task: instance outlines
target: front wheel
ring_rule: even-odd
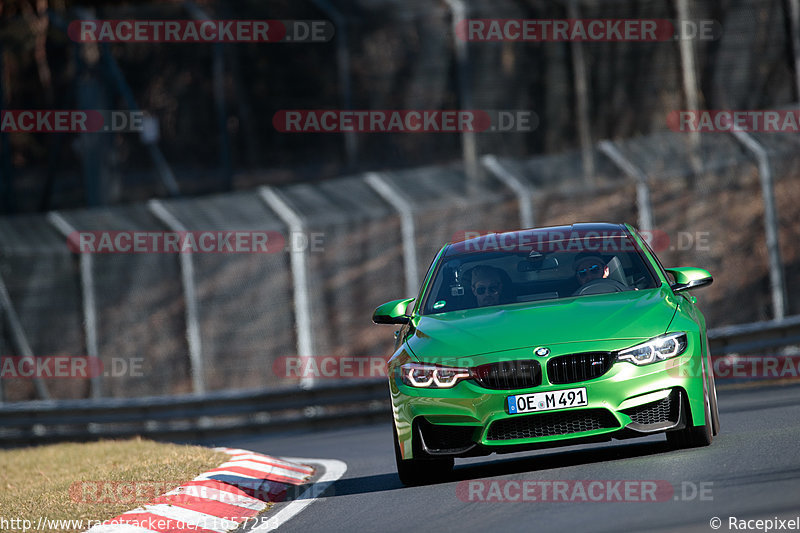
[[[720,418],[718,406],[714,374],[713,369],[713,364],[709,365],[711,389],[710,399],[710,403],[713,426],[713,436],[717,436],[720,431]]]
[[[410,486],[434,483],[439,481],[451,473],[454,465],[454,459],[450,457],[423,458],[403,459],[401,453],[396,430],[394,430],[393,438],[397,472],[401,482],[403,485]]]
[[[686,448],[701,447],[710,445],[713,440],[713,420],[710,400],[708,391],[704,384],[705,424],[702,426],[688,426],[682,430],[666,433],[667,441],[671,447],[675,449]],[[687,405],[686,409],[689,409]]]

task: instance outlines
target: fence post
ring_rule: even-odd
[[[347,40],[347,24],[346,17],[334,6],[327,0],[313,0],[314,4],[328,16],[332,19],[335,26],[338,80],[341,88],[342,108],[346,110],[352,110],[352,87],[350,75],[350,53]],[[349,168],[354,168],[358,158],[358,143],[355,131],[348,129],[344,134],[346,161]]]
[[[790,36],[792,43],[793,56],[794,62],[796,98],[800,103],[800,0],[789,0],[790,16]]]
[[[381,173],[371,172],[366,175],[364,179],[368,185],[399,213],[401,221],[401,229],[405,274],[406,292],[409,297],[415,296],[419,288],[418,263],[416,249],[414,213],[413,204],[401,191],[394,187]]]
[[[78,250],[84,326],[86,341],[87,355],[99,362],[100,358],[98,345],[97,318],[93,269],[93,256],[89,253],[82,253]],[[59,212],[54,211],[47,214],[47,219],[65,238],[69,239],[71,235],[77,231]],[[98,398],[102,396],[102,377],[99,373],[90,377],[90,394],[92,398]]]
[[[205,392],[205,382],[204,365],[198,315],[198,304],[196,294],[196,286],[194,266],[192,253],[178,252],[181,274],[181,278],[185,301],[186,333],[192,374],[193,392],[198,395]],[[171,231],[180,232],[187,232],[186,228],[167,208],[160,200],[153,199],[148,202],[148,207],[152,214]]]
[[[768,155],[765,149],[750,135],[735,129],[731,131],[733,136],[751,152],[757,160],[765,213],[764,212],[765,233],[766,243],[769,260],[769,269],[773,311],[773,319],[783,319],[786,313],[786,297],[785,282],[780,249],[777,213],[775,203],[773,177]]]
[[[13,167],[11,162],[12,158],[11,147],[8,134],[2,134],[0,140],[0,213],[9,214],[15,212],[15,206],[14,202],[15,198],[13,183]],[[5,78],[4,46],[0,42],[0,109],[6,109],[6,93]]]
[[[586,65],[582,42],[578,40],[572,40],[570,46],[574,73],[575,93],[577,112],[579,136],[582,156],[582,167],[584,175],[584,181],[589,184],[594,182],[595,164],[589,117],[589,92],[586,71]],[[573,19],[580,19],[580,11],[578,5],[578,0],[569,0],[567,4],[568,18]]]
[[[145,146],[155,166],[160,179],[170,196],[176,197],[180,195],[179,187],[174,174],[157,144],[157,135],[151,137],[140,135],[142,142]],[[139,111],[133,92],[126,80],[119,66],[111,53],[107,43],[100,43],[101,58],[117,88],[131,111]]]
[[[699,106],[695,61],[695,48],[692,38],[685,38],[679,34],[679,46],[683,86],[685,99],[688,110],[697,111]],[[700,140],[701,140],[699,131],[690,131],[689,136],[691,148],[689,157],[689,161],[695,174],[699,174],[702,168],[702,163],[699,157]],[[677,23],[680,25],[682,21],[689,19],[689,6],[687,0],[676,0],[678,19]],[[679,32],[681,28],[676,28]]]
[[[638,229],[644,231],[650,231],[654,228],[654,224],[648,179],[646,173],[624,156],[611,141],[606,140],[599,142],[599,149],[613,161],[615,165],[629,177],[635,179],[637,191]]]
[[[225,93],[225,72],[223,42],[214,42],[213,46],[212,69],[212,81],[213,95],[217,121],[220,156],[220,174],[226,190],[233,190],[230,142],[227,124],[227,117]],[[192,0],[184,1],[184,7],[193,19],[200,21],[208,21],[212,18]]]
[[[458,36],[458,28],[461,23],[466,20],[466,5],[463,0],[445,0],[452,13],[452,26],[457,72],[457,83],[460,109],[473,110],[473,102],[472,91],[469,78],[467,40]],[[471,196],[477,195],[483,176],[478,160],[477,149],[477,138],[474,131],[461,131],[462,153],[467,179],[467,190]]]
[[[534,227],[534,223],[533,204],[532,200],[533,192],[532,188],[500,163],[496,156],[492,155],[487,155],[482,157],[482,163],[488,170],[508,187],[517,195],[520,212],[520,220],[521,228],[530,228]]]
[[[35,358],[28,342],[20,321],[11,301],[8,291],[2,276],[0,276],[0,310],[3,311],[10,330],[13,344],[16,352],[23,357]],[[41,377],[34,375],[33,381],[36,392],[40,399],[46,400],[50,399],[49,391]],[[2,376],[0,376],[0,403],[4,402],[4,393],[2,385]]]
[[[314,345],[309,280],[309,272],[308,247],[295,248],[292,243],[292,235],[303,233],[305,229],[305,224],[301,216],[275,189],[268,187],[259,187],[258,192],[264,202],[289,228],[290,265],[293,281],[293,294],[297,335],[297,351],[303,368],[307,368],[309,359],[314,357]],[[310,388],[314,386],[315,380],[313,376],[303,376],[300,382],[301,388]]]

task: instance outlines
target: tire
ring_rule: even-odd
[[[396,429],[393,433],[393,437],[396,465],[398,475],[402,484],[406,486],[411,486],[435,483],[447,477],[452,471],[454,464],[454,460],[452,457],[434,458],[426,458],[402,459]],[[394,422],[392,425],[394,431]]]
[[[711,412],[713,427],[713,436],[717,436],[720,431],[720,420],[715,383],[715,378],[713,372],[713,365],[709,364],[710,372],[711,392],[710,396]]]
[[[700,447],[709,446],[713,440],[713,425],[714,425],[710,403],[709,393],[704,383],[705,424],[702,426],[688,426],[682,430],[666,433],[667,441],[672,448],[677,449]],[[687,405],[685,413],[690,410]]]

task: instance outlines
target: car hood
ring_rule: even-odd
[[[408,347],[421,361],[432,362],[522,348],[577,342],[624,339],[634,340],[651,338],[666,331],[677,309],[677,301],[672,291],[665,285],[657,289],[598,295],[458,311],[420,317],[413,335],[408,338]]]

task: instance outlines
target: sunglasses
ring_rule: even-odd
[[[595,264],[590,267],[581,269],[576,271],[576,274],[580,277],[584,277],[588,274],[594,274],[599,273],[602,268],[600,264]]]
[[[498,294],[500,290],[499,285],[494,284],[487,286],[475,286],[475,293],[482,296],[487,293],[487,291],[491,294]]]

